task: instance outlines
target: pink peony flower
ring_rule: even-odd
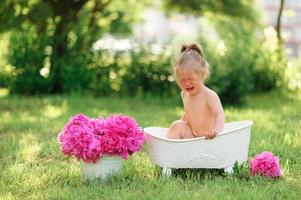
[[[84,130],[84,131],[88,132],[92,131],[92,128],[89,123],[89,118],[83,114],[80,113],[71,118],[64,128],[63,132],[70,133],[80,132]]]
[[[144,142],[144,135],[142,130],[138,126],[134,118],[122,115],[111,115],[106,119],[104,123],[104,127],[103,131],[104,133],[101,137],[101,141],[103,148],[103,152],[112,155],[118,155],[126,159],[133,153],[140,150]]]
[[[92,133],[99,131],[99,126],[95,124],[95,119],[91,120],[86,116],[82,114],[78,114],[73,117],[70,120],[65,126],[62,131],[58,136],[58,142],[61,146],[62,151],[65,155],[70,156],[74,155],[78,160],[83,159],[84,162],[96,162],[100,158],[102,154],[102,150],[100,142],[100,136]],[[102,120],[100,117],[97,122],[102,125]]]
[[[79,160],[81,159],[85,162],[95,162],[105,154],[112,156],[116,155],[126,159],[133,153],[140,150],[144,142],[144,135],[142,130],[138,126],[135,119],[121,115],[114,115],[110,116],[106,119],[101,118],[91,119],[83,114],[78,114],[73,117],[70,120],[64,127],[62,131],[58,136],[58,142],[61,146],[62,152],[68,156],[75,156]]]
[[[103,130],[105,120],[101,117],[100,117],[96,119],[91,118],[93,119],[90,119],[90,124],[92,125],[93,129],[93,134],[101,135],[103,134],[102,132],[102,128]]]
[[[279,159],[278,157],[273,155],[271,152],[265,151],[260,154],[255,156],[250,162],[250,169],[251,175],[261,175],[267,177],[278,177],[282,176],[282,173],[281,168],[279,164]]]

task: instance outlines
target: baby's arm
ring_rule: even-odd
[[[184,113],[181,118],[181,120],[186,121],[187,123],[186,114],[184,110]]]
[[[181,120],[186,121],[187,123],[186,113],[184,108],[184,113],[181,118]],[[184,98],[184,94],[185,96],[184,91],[181,91],[181,97],[184,105],[184,99],[183,101]]]
[[[208,100],[208,104],[215,117],[214,131],[216,135],[217,134],[219,133],[223,130],[224,126],[225,119],[224,114],[223,108],[220,100],[218,96],[214,91],[210,91],[209,93]]]

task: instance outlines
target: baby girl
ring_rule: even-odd
[[[215,92],[204,85],[204,81],[208,75],[208,67],[201,48],[194,44],[182,47],[180,56],[174,67],[174,73],[178,84],[181,89],[181,96],[184,107],[184,113],[180,120],[177,120],[170,125],[167,137],[173,139],[179,139],[199,137],[204,136],[208,139],[212,139],[223,130],[225,118],[222,105],[218,96]]]

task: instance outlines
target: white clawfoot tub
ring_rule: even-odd
[[[163,168],[163,174],[169,176],[172,168],[215,168],[224,169],[225,172],[232,173],[234,165],[236,161],[240,164],[246,161],[248,157],[248,153],[251,131],[252,121],[240,121],[236,122],[226,123],[222,132],[218,134],[213,140],[207,140],[203,137],[188,139],[169,139],[165,137],[169,128],[151,127],[144,128],[149,153],[151,161]]]

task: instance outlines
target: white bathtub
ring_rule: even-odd
[[[165,137],[169,128],[151,127],[143,128],[146,135],[146,140],[151,161],[155,164],[163,167],[163,173],[170,176],[172,168],[223,168],[227,172],[231,173],[233,165],[236,161],[240,164],[247,160],[250,138],[252,121],[239,121],[237,122],[225,123],[224,130],[213,139],[211,140],[207,140],[203,137],[188,139],[169,139]]]

